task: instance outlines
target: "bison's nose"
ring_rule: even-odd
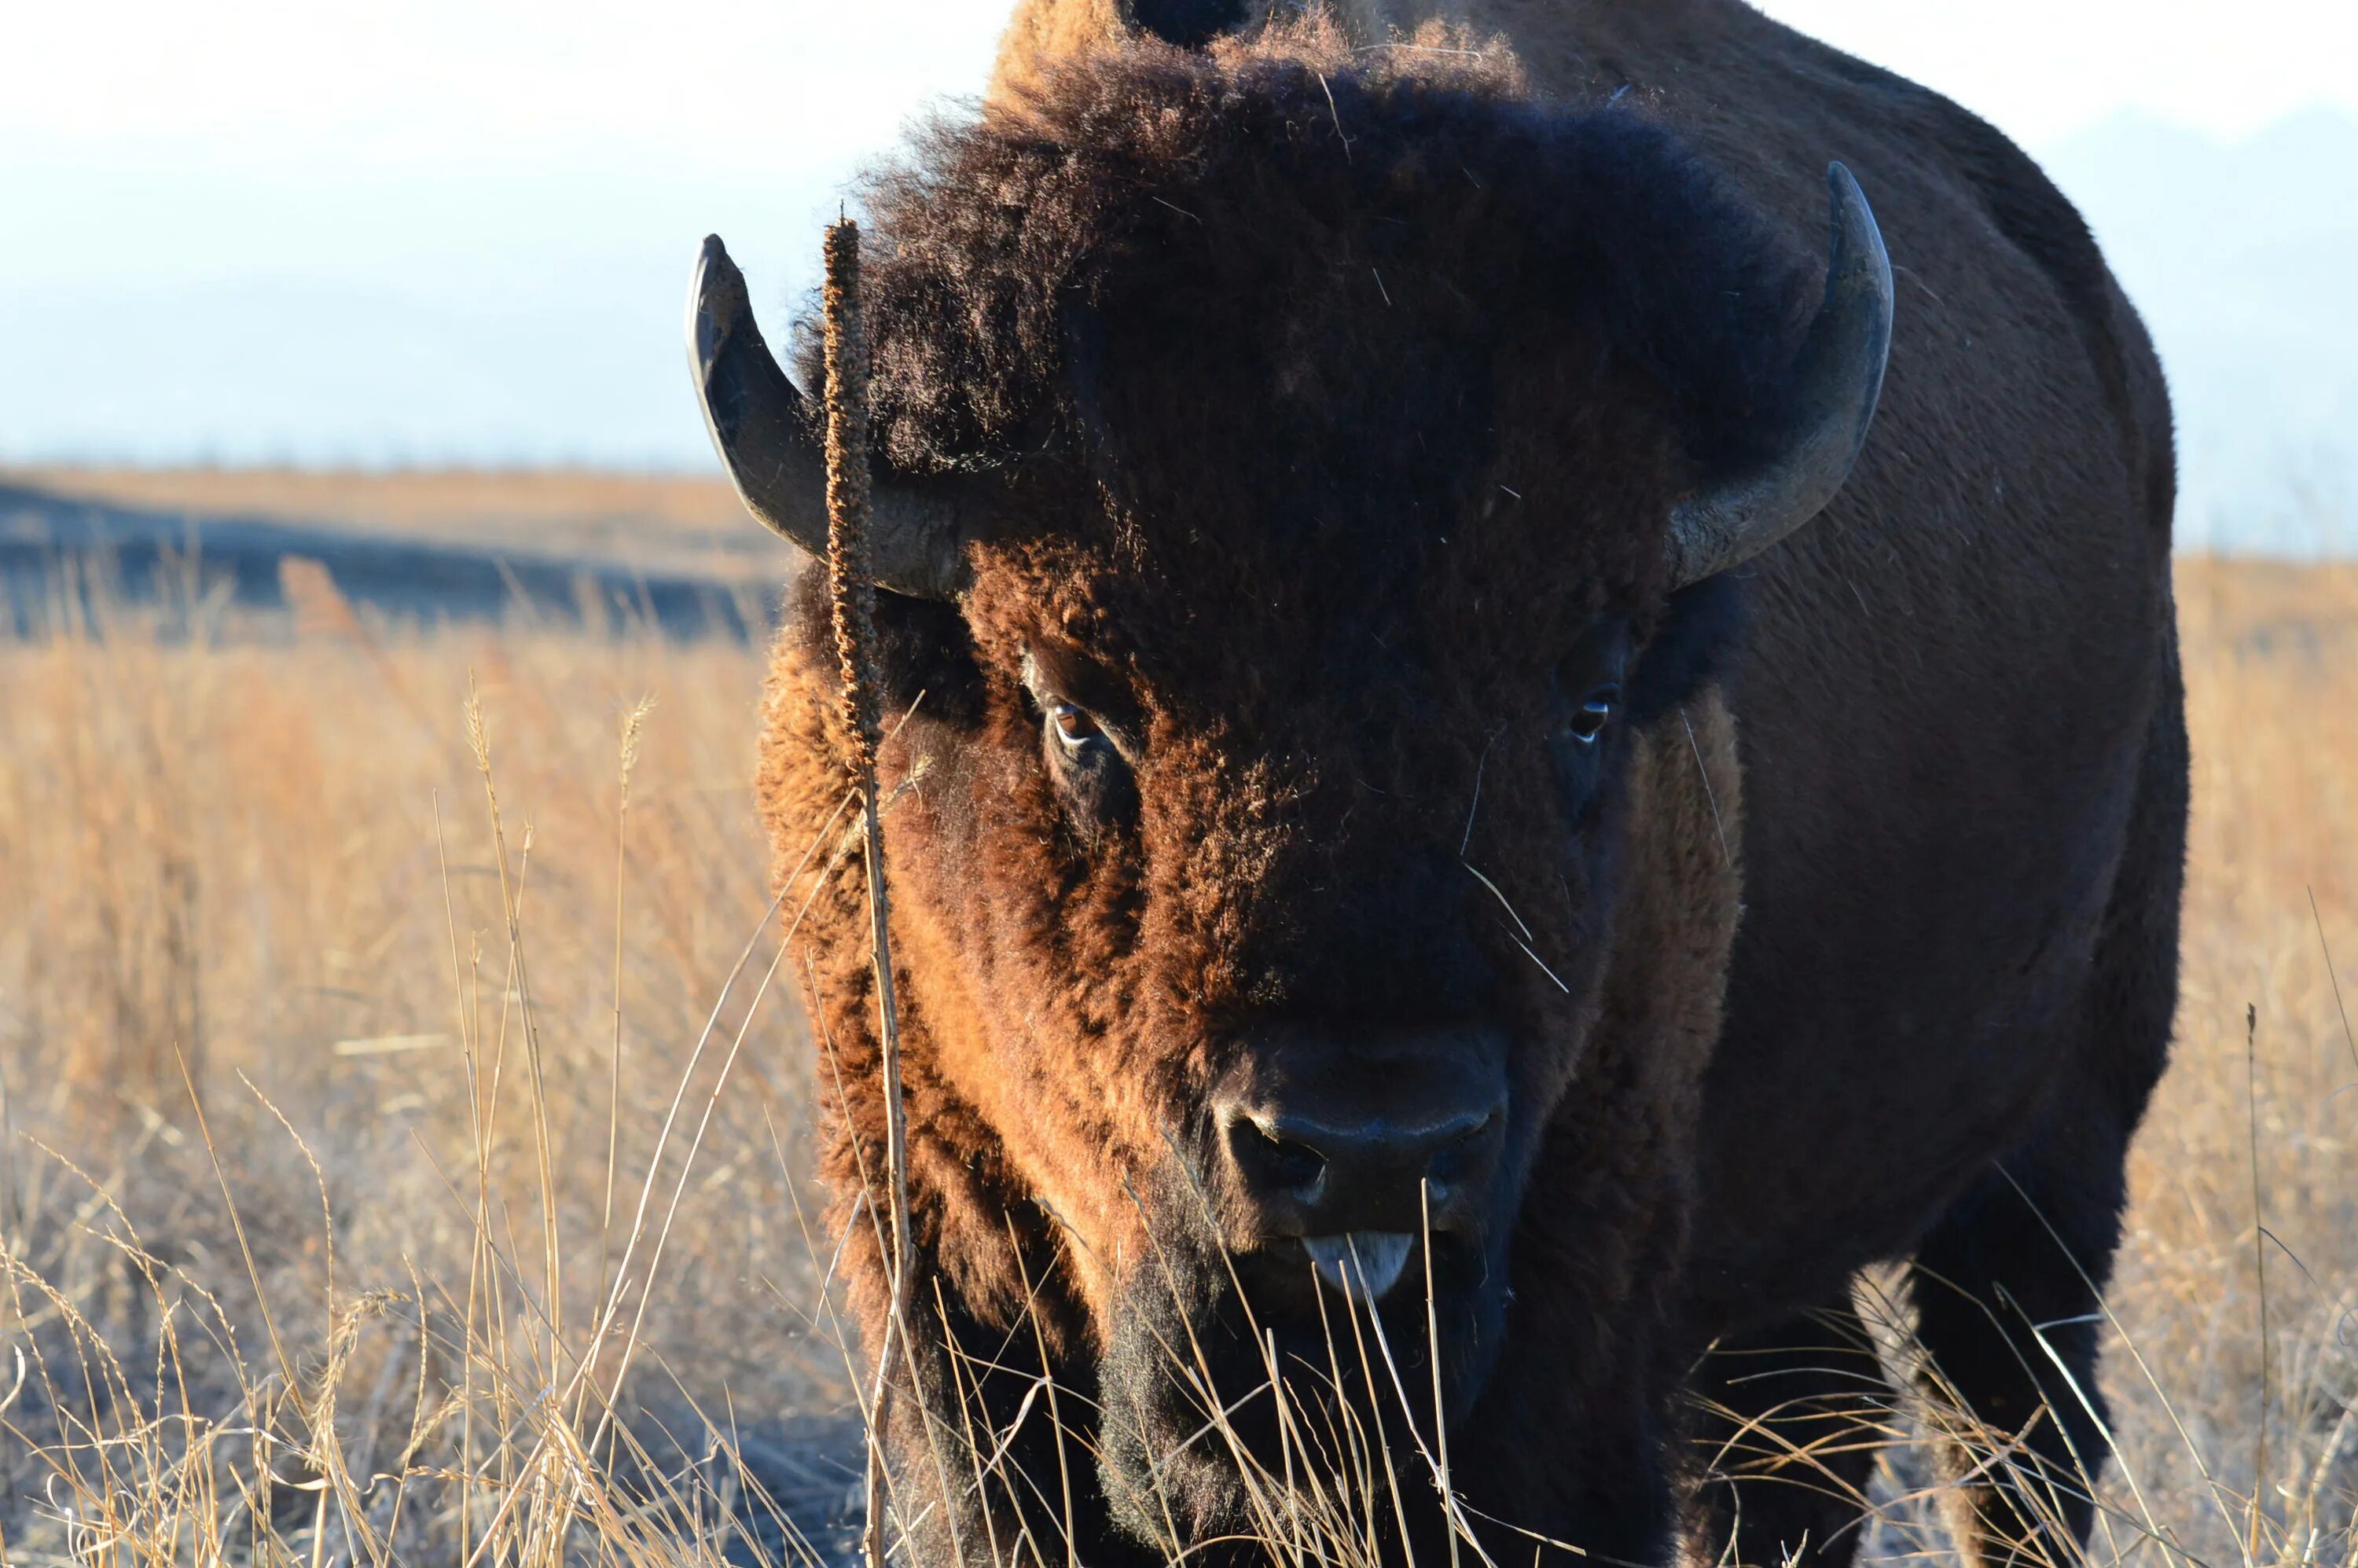
[[[1356,1230],[1416,1229],[1427,1201],[1437,1213],[1455,1211],[1470,1176],[1485,1175],[1504,1122],[1501,1107],[1428,1118],[1329,1119],[1309,1111],[1242,1110],[1227,1118],[1226,1153],[1244,1194],[1273,1218],[1280,1210],[1300,1224],[1271,1227],[1280,1234],[1323,1235]]]
[[[1468,1031],[1419,1038],[1333,1041],[1297,1034],[1260,1044],[1215,1096],[1214,1109],[1226,1184],[1243,1214],[1240,1240],[1250,1247],[1296,1238],[1339,1250],[1340,1238],[1412,1237],[1428,1224],[1437,1230],[1462,1228],[1479,1213],[1498,1167],[1507,1120],[1502,1048],[1487,1033]]]

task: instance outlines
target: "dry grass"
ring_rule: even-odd
[[[2168,1506],[2178,1541],[2208,1562],[2350,1560],[2358,1544],[2351,1512],[2358,1498],[2358,1051],[2342,1002],[2358,999],[2358,568],[2190,563],[2179,574],[2196,784],[2176,1057],[2131,1159],[2132,1206],[2110,1307],[2152,1377],[2116,1346],[2107,1364],[2127,1474]],[[2255,1214],[2267,1237],[2255,1251]]]
[[[295,647],[168,640],[129,611],[104,634],[0,647],[0,1521],[6,1555],[37,1562],[308,1563],[789,1561],[838,1552],[857,1479],[855,1400],[825,1281],[834,1243],[802,1226],[808,1053],[780,979],[748,786],[759,659],[752,650],[623,636],[373,630],[327,604]],[[2106,1374],[2118,1420],[2098,1561],[2346,1564],[2358,1548],[2358,1087],[2322,942],[2358,991],[2358,569],[2188,563],[2180,576],[2199,774],[2179,1058],[2139,1145]],[[1904,1445],[1883,1469],[1878,1552],[1933,1551]],[[1271,1504],[1273,1557],[1303,1557],[1321,1507]]]
[[[314,604],[315,632],[296,648],[166,641],[127,610],[104,634],[0,648],[1,1055],[8,1139],[0,1157],[8,1337],[31,1358],[0,1453],[11,1547],[83,1552],[114,1530],[151,1549],[211,1519],[234,1558],[318,1557],[312,1516],[331,1519],[344,1563],[504,1535],[503,1556],[569,1509],[592,1506],[578,1477],[631,1459],[632,1505],[671,1504],[662,1480],[693,1469],[714,1493],[711,1426],[765,1455],[764,1484],[823,1517],[850,1482],[808,1439],[842,1408],[840,1350],[807,1331],[826,1249],[803,1234],[789,1188],[806,1134],[807,1052],[778,987],[761,997],[767,894],[746,791],[758,669],[749,650],[634,637],[386,633]],[[637,1346],[594,1465],[541,1445],[592,1438],[630,1345]],[[572,1467],[526,1510],[492,1524],[531,1465]],[[589,1328],[611,1296],[620,1313],[602,1339]]]

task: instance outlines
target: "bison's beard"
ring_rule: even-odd
[[[1202,1559],[1227,1540],[1257,1562],[1268,1559],[1259,1542],[1328,1529],[1396,1542],[1405,1515],[1417,1551],[1444,1530],[1435,1477],[1433,1354],[1440,1357],[1443,1406],[1453,1422],[1472,1404],[1496,1360],[1506,1298],[1504,1260],[1464,1238],[1436,1237],[1431,1251],[1433,1312],[1427,1318],[1427,1250],[1420,1244],[1401,1281],[1374,1311],[1314,1284],[1306,1260],[1225,1255],[1207,1234],[1161,1235],[1124,1285],[1101,1359],[1099,1473],[1117,1522],[1145,1544]]]

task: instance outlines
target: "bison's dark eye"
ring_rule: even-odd
[[[1566,732],[1569,738],[1584,746],[1595,743],[1604,730],[1619,699],[1618,687],[1606,687],[1591,693],[1566,723]]]
[[[1023,685],[1040,719],[1045,770],[1063,802],[1068,820],[1085,843],[1095,845],[1106,830],[1128,821],[1135,811],[1136,793],[1130,769],[1140,751],[1136,730],[1119,715],[1101,719],[1097,708],[1068,699],[1061,689],[1068,678],[1089,680],[1089,670],[1050,672],[1035,656],[1026,654],[1022,672]],[[1100,678],[1091,684],[1107,691],[1104,701],[1120,702],[1120,692]]]
[[[1068,753],[1078,756],[1103,745],[1106,740],[1104,733],[1095,719],[1082,709],[1069,703],[1057,703],[1049,708],[1048,716],[1055,737]]]
[[[1591,625],[1555,671],[1552,728],[1548,738],[1567,812],[1574,822],[1585,822],[1604,778],[1610,748],[1604,742],[1623,698],[1622,680],[1627,666],[1626,622],[1612,617]]]

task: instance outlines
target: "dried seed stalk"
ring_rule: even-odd
[[[880,1015],[892,1227],[891,1313],[879,1353],[867,1454],[865,1553],[871,1568],[885,1568],[883,1443],[893,1388],[889,1370],[896,1349],[904,1360],[914,1390],[917,1363],[910,1346],[907,1318],[915,1283],[907,1180],[906,1133],[877,776],[879,683],[874,665],[874,596],[869,550],[868,362],[859,300],[859,230],[847,219],[826,231],[824,301],[827,492],[829,517],[828,569],[833,627],[841,674],[840,712],[854,792],[860,800],[875,982]]]

